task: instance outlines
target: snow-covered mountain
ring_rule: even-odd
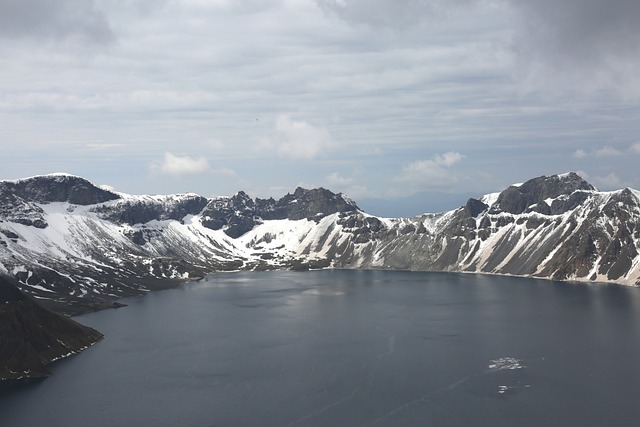
[[[108,306],[117,298],[173,285],[178,281],[217,271],[240,270],[335,268],[372,268],[479,272],[550,278],[559,280],[606,281],[635,285],[640,284],[639,249],[640,192],[630,189],[601,193],[575,173],[536,178],[469,202],[454,211],[408,218],[381,218],[365,214],[351,199],[322,188],[310,190],[300,188],[280,199],[252,199],[242,191],[231,197],[207,198],[194,194],[155,196],[134,196],[102,189],[79,177],[61,174],[39,176],[16,181],[0,181],[0,274],[17,279],[22,290],[55,309],[71,314]]]

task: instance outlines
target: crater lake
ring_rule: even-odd
[[[74,319],[103,333],[107,338],[80,354],[54,363],[51,378],[3,386],[0,392],[0,426],[107,426],[120,425],[189,426],[560,426],[636,426],[640,416],[637,395],[640,383],[640,289],[615,285],[585,284],[469,274],[389,271],[323,270],[304,272],[287,271],[220,273],[168,290],[124,300],[128,307],[78,316]]]

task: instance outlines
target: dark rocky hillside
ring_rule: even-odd
[[[47,365],[57,359],[77,353],[102,339],[102,334],[61,315],[43,308],[31,298],[25,295],[10,281],[0,276],[0,379],[12,379],[42,377],[50,375]]]
[[[120,198],[117,194],[100,188],[85,179],[75,176],[63,174],[54,174],[50,175],[38,176],[24,180],[0,182],[0,195],[7,193],[11,193],[25,200],[38,203],[63,202],[80,205],[90,205]]]

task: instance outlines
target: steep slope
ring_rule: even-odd
[[[102,339],[102,335],[97,331],[79,324],[72,320],[43,308],[16,288],[15,284],[4,278],[0,277],[0,380],[40,377],[51,375],[46,366],[56,360],[76,353]]]

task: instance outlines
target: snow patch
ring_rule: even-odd
[[[495,204],[500,194],[500,192],[495,192],[497,193],[492,193],[484,195],[480,199],[481,202],[491,207]]]

